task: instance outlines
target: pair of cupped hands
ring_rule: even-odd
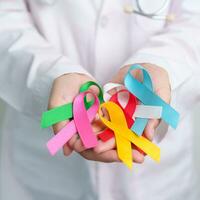
[[[87,75],[76,73],[70,73],[61,76],[54,80],[49,100],[48,108],[51,109],[56,107],[73,101],[74,98],[79,92],[81,85],[88,81],[96,81]],[[120,162],[117,154],[116,147],[115,139],[113,137],[106,142],[99,141],[98,145],[91,149],[85,149],[81,140],[77,133],[63,146],[63,152],[65,156],[68,156],[74,151],[78,153],[87,160],[91,160],[103,162]],[[144,63],[140,65],[142,65],[149,73],[151,77],[155,93],[168,103],[170,102],[171,94],[170,84],[168,74],[164,69],[158,66],[152,64]],[[161,121],[158,120],[150,119],[144,131],[143,136],[152,142],[155,131]],[[118,72],[109,82],[123,84],[124,77],[128,70],[130,66],[126,66],[121,68]],[[101,132],[105,127],[98,118],[95,118],[92,123],[93,132],[97,134]],[[143,163],[144,159],[144,155],[134,148],[132,151],[133,162],[139,163]],[[62,121],[53,126],[54,135],[57,133],[66,125],[67,121]],[[133,70],[132,75],[140,81],[142,81],[141,70]],[[91,91],[98,95],[98,91],[96,87],[91,87]]]

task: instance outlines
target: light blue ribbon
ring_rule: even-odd
[[[141,65],[135,64],[130,67],[129,70],[124,79],[124,83],[127,89],[140,100],[143,104],[147,105],[156,106],[161,106],[162,108],[162,114],[161,118],[168,124],[172,127],[175,128],[177,127],[179,120],[179,113],[175,110],[168,104],[165,102],[158,96],[153,92],[153,88],[151,78],[149,74]],[[133,131],[139,136],[141,136],[147,124],[148,120],[149,119],[137,118],[136,119],[131,129]],[[142,70],[143,76],[143,81],[142,83],[140,82],[132,76],[131,71],[137,69],[138,69]]]

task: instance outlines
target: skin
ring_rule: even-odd
[[[96,81],[87,75],[75,73],[69,73],[71,74],[66,74],[59,77],[54,81],[51,92],[49,100],[49,104],[48,108],[50,109],[73,101],[74,97],[79,93],[79,89],[81,85],[88,81]],[[120,162],[115,149],[115,139],[113,138],[105,142],[99,141],[99,144],[95,148],[86,150],[77,134],[76,134],[63,146],[63,152],[65,156],[69,156],[74,150],[86,159],[91,160],[105,162]],[[169,78],[167,72],[162,68],[153,64],[145,63],[140,64],[148,71],[152,79],[153,84],[155,93],[168,103],[170,102],[171,94]],[[160,122],[159,120],[149,120],[148,124],[145,129],[143,135],[148,139],[152,141],[155,130],[158,126]],[[116,83],[123,83],[124,77],[128,70],[130,66],[125,66],[119,70],[119,72],[109,81]],[[92,124],[93,131],[97,134],[105,128],[97,117]],[[137,163],[143,163],[145,157],[138,151],[134,149],[132,150],[133,157],[133,161]],[[53,130],[55,134],[64,127],[67,121],[63,121],[53,126]],[[134,70],[132,75],[141,81],[141,71]],[[98,95],[98,91],[96,87],[91,87],[91,91]],[[111,91],[111,94],[115,92],[116,91]]]

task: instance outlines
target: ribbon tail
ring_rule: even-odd
[[[160,148],[151,142],[147,139],[142,136],[138,136],[130,130],[126,130],[126,134],[124,134],[124,138],[125,137],[134,144],[142,150],[154,160],[159,163],[160,161]]]
[[[116,139],[116,143],[118,155],[120,160],[130,169],[132,169],[133,164],[132,157],[132,153],[131,142],[117,134],[115,135]]]
[[[148,122],[148,119],[136,118],[135,122],[134,123],[131,128],[131,130],[139,136],[141,136],[142,135],[145,128]]]
[[[61,149],[66,142],[77,132],[75,125],[73,121],[70,121],[66,126],[59,131],[59,133],[58,133],[47,142],[47,147],[51,155],[55,155],[59,149]]]
[[[65,120],[72,118],[73,114],[72,113],[72,104],[70,103],[66,104],[65,104],[61,106],[57,107],[47,111],[42,114],[41,122],[41,126],[42,128],[46,128],[50,126],[52,126],[52,125]]]

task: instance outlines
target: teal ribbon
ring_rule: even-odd
[[[179,120],[179,113],[168,104],[165,102],[158,96],[153,92],[153,88],[151,78],[149,74],[141,65],[135,64],[130,67],[129,70],[124,79],[124,84],[128,90],[138,98],[142,103],[146,105],[157,106],[161,106],[162,108],[162,114],[161,118],[168,124],[172,127],[175,128],[177,127]],[[134,132],[140,136],[143,132],[145,127],[146,127],[148,120],[149,119],[136,118],[135,122],[131,128]],[[131,71],[137,69],[142,70],[143,76],[143,81],[142,83],[132,76]]]

